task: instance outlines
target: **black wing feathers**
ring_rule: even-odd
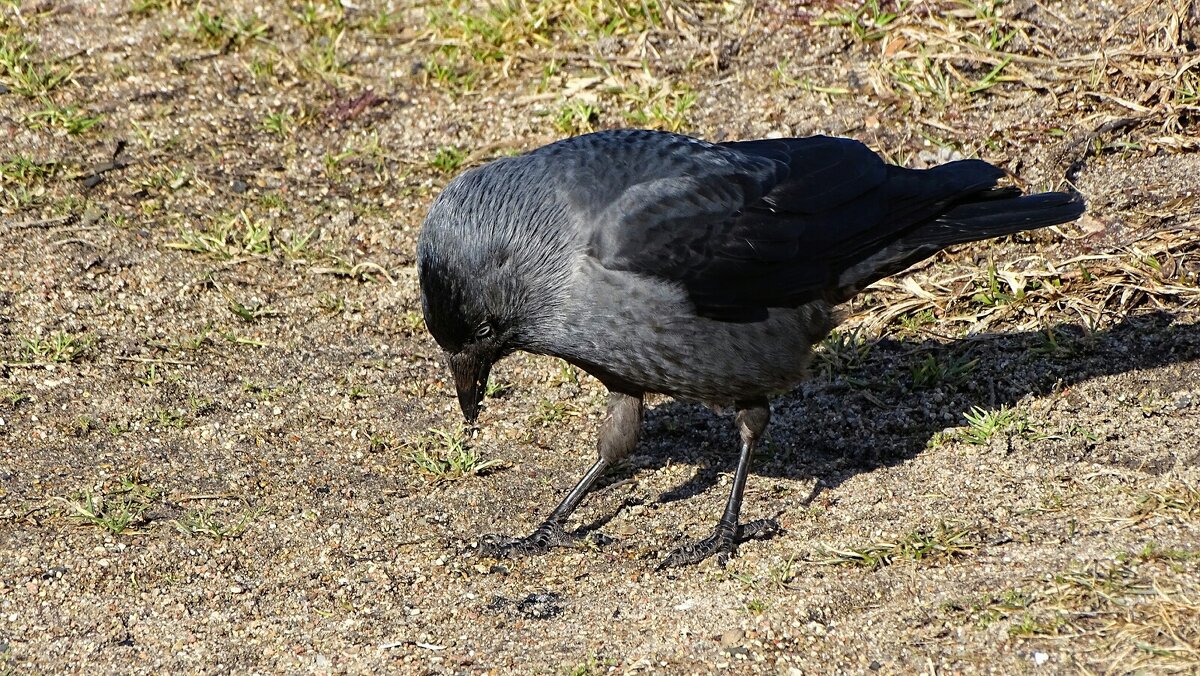
[[[811,213],[822,209],[831,204],[842,204],[857,197],[865,190],[878,185],[886,179],[886,166],[880,158],[862,143],[849,139],[817,136],[803,139],[761,140],[725,143],[720,146],[746,154],[766,156],[787,166],[786,178],[780,181],[762,202],[770,208],[786,212]]]
[[[654,158],[647,160],[647,180],[631,182],[594,222],[591,251],[605,266],[675,281],[683,286],[700,314],[724,320],[745,321],[763,318],[770,307],[793,307],[819,298],[841,303],[873,281],[899,271],[947,246],[1073,220],[1083,212],[1082,200],[1059,192],[1018,198],[1012,189],[993,188],[1004,172],[980,160],[963,160],[920,171],[886,164],[863,144],[849,139],[821,137],[733,142],[715,145],[691,141],[662,144],[662,136],[653,136]],[[665,176],[661,171],[664,161],[672,168]]]

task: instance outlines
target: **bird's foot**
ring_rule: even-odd
[[[753,539],[764,539],[783,532],[777,521],[773,519],[760,519],[741,525],[733,526],[725,522],[719,522],[713,534],[697,542],[677,548],[656,567],[660,571],[668,568],[694,565],[714,555],[718,556],[718,563],[723,566],[736,551],[738,544]]]
[[[517,538],[496,534],[486,535],[481,538],[479,548],[482,554],[495,558],[505,558],[543,554],[555,547],[569,545],[580,539],[580,537],[566,532],[560,522],[546,521],[531,534],[523,538]]]

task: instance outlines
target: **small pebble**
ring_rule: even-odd
[[[737,645],[744,639],[745,635],[744,631],[737,629],[730,629],[723,633],[720,640],[720,645],[724,648],[728,648]]]

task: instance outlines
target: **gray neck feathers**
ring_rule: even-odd
[[[464,292],[495,294],[487,305],[505,308],[518,331],[519,348],[542,352],[561,315],[562,305],[566,302],[570,273],[576,251],[583,251],[576,222],[572,222],[551,177],[539,175],[537,163],[527,167],[523,157],[499,161],[466,173],[456,179],[436,201],[433,217],[440,226],[430,233],[429,248],[443,256],[452,251],[460,258],[457,265],[447,267],[469,276],[461,281]]]

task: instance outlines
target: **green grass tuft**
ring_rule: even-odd
[[[410,450],[409,457],[419,472],[426,476],[430,483],[438,483],[462,479],[471,476],[480,475],[500,468],[505,465],[499,460],[484,460],[470,444],[466,428],[459,427],[451,429],[432,428],[407,444]]]
[[[173,521],[176,530],[185,535],[207,537],[217,541],[228,539],[236,539],[245,533],[253,523],[265,510],[261,508],[254,510],[245,510],[231,520],[221,518],[211,509],[193,510],[188,512],[183,518]]]
[[[52,363],[66,363],[75,361],[88,352],[95,345],[95,338],[87,334],[75,335],[60,331],[56,331],[46,338],[38,336],[20,339],[18,355],[19,359],[29,362]]]
[[[1031,440],[1043,438],[1040,432],[1034,428],[1022,412],[1002,405],[1000,409],[990,411],[974,406],[963,415],[967,422],[967,427],[958,433],[957,438],[967,443],[975,445],[986,445],[997,434],[1005,433]]]
[[[70,498],[56,498],[65,505],[68,517],[80,523],[95,526],[113,534],[123,534],[144,523],[146,514],[159,496],[159,492],[146,484],[135,474],[121,480],[120,485],[115,489],[106,493],[94,493],[90,491],[83,491]]]
[[[433,168],[444,174],[450,174],[455,172],[461,167],[467,156],[466,151],[450,146],[438,147],[428,164]]]
[[[920,561],[943,561],[963,556],[977,547],[969,541],[970,531],[941,524],[933,531],[919,530],[895,540],[887,540],[869,544],[863,547],[837,550],[826,548],[821,551],[824,556],[818,563],[829,565],[848,565],[876,569],[901,560]]]

